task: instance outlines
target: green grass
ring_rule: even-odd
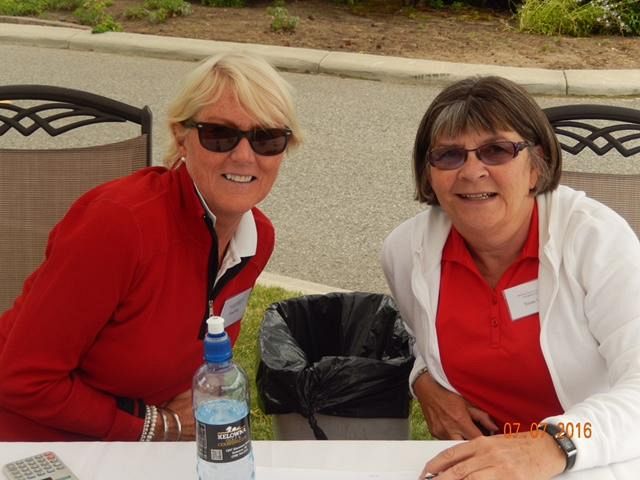
[[[269,440],[274,439],[270,416],[266,415],[259,409],[257,399],[257,389],[255,381],[257,368],[259,360],[258,343],[259,329],[265,310],[270,304],[301,295],[297,293],[274,287],[264,287],[259,285],[254,288],[246,311],[242,321],[241,333],[234,347],[234,360],[245,369],[250,381],[251,403],[251,419],[252,439],[257,440]]]
[[[244,368],[250,378],[251,400],[251,417],[252,439],[257,440],[270,440],[274,439],[270,416],[266,415],[259,409],[257,401],[257,390],[255,382],[256,373],[259,360],[258,343],[259,327],[266,309],[270,304],[301,295],[299,293],[273,287],[256,286],[253,291],[243,321],[241,334],[234,347],[234,360]],[[411,431],[411,438],[415,440],[430,439],[423,417],[417,402],[413,402],[410,419]]]

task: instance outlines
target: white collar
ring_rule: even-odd
[[[243,257],[251,257],[255,255],[257,248],[257,230],[253,213],[249,210],[243,214],[236,230],[230,241],[221,265],[219,266],[216,281],[223,276],[226,271],[239,263]],[[210,209],[194,181],[194,186],[207,215],[211,220],[214,227],[216,223],[216,217]]]

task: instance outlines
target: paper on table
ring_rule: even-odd
[[[274,467],[264,467],[258,466],[256,469],[256,480],[326,480],[329,478],[332,480],[416,480],[418,473],[414,472],[354,472],[333,470],[319,469],[284,468]]]

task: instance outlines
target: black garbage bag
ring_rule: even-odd
[[[408,418],[410,403],[408,379],[414,360],[411,354],[408,334],[405,329],[393,300],[386,295],[356,292],[305,296],[273,304],[265,312],[259,335],[260,361],[256,378],[260,405],[265,414],[298,413],[306,417],[317,440],[327,438],[316,422],[315,413],[347,417],[366,418]]]

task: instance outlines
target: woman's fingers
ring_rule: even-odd
[[[195,423],[192,410],[192,390],[188,390],[183,392],[172,399],[166,406],[166,408],[170,409],[178,415],[180,421],[182,433],[181,432],[180,440],[195,440]]]
[[[427,462],[422,473],[438,473],[438,480],[459,480],[472,478],[479,480],[548,480],[562,471],[566,460],[549,434],[539,437],[533,437],[527,432],[513,435],[509,437],[502,435],[477,438],[468,442],[462,443],[444,450]]]
[[[474,422],[480,425],[485,431],[491,435],[495,434],[500,433],[500,429],[497,425],[492,419],[489,414],[478,408],[469,405],[468,408],[470,415]]]
[[[421,405],[424,417],[428,424],[431,434],[436,438],[444,440],[469,439],[482,435],[482,433],[474,423],[467,404],[461,396],[444,388],[434,381],[429,374],[425,373],[418,378],[414,384],[414,391]]]

